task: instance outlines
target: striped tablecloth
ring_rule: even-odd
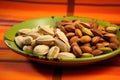
[[[30,61],[25,57],[17,54],[9,49],[4,43],[4,41],[3,37],[5,32],[13,25],[21,22],[26,20],[50,16],[61,16],[71,15],[78,16],[87,17],[105,20],[115,24],[120,25],[120,0],[57,0],[59,1],[53,0],[1,0],[0,3],[0,80],[48,80],[119,80],[120,78],[120,55],[115,56],[111,59],[91,65],[80,67],[58,67],[40,64]]]

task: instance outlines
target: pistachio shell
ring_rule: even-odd
[[[48,26],[41,26],[39,32],[41,33],[42,31],[43,34],[50,35],[54,36],[54,31],[52,27],[49,26],[51,25],[46,25]]]
[[[36,43],[39,44],[43,44],[48,45],[55,40],[54,39],[51,35],[42,35],[40,36],[36,39]]]
[[[66,36],[60,29],[56,29],[56,34],[60,40],[61,39],[69,48],[70,46],[70,45]]]
[[[31,33],[31,29],[20,29],[18,32],[19,35],[27,35],[30,31]]]
[[[104,47],[102,48],[97,48],[102,51],[104,52],[102,53],[107,53],[112,51],[113,50],[109,47]]]
[[[90,36],[94,36],[94,35],[91,31],[90,29],[83,27],[82,26],[82,31],[85,35],[86,34]]]
[[[69,46],[59,39],[55,38],[55,43],[60,49],[60,51],[66,52],[70,51],[70,46]]]
[[[50,58],[48,59],[53,58],[57,58],[58,55],[60,51],[60,48],[56,46],[52,46],[54,47],[51,47],[47,55],[47,58]]]
[[[112,26],[108,27],[107,26],[106,31],[111,33],[115,33],[117,29],[116,27],[110,27]]]
[[[91,57],[95,56],[90,53],[84,53],[80,56],[83,57],[87,57],[85,58],[90,57]]]
[[[62,59],[67,58],[65,59],[70,58],[75,58],[75,55],[72,53],[66,52],[62,52],[58,54],[58,59]]]
[[[32,53],[33,49],[33,47],[31,46],[26,46],[26,45],[23,47],[23,51],[30,53]]]
[[[16,43],[18,47],[22,48],[23,46],[23,36],[19,36],[15,37],[15,43]]]
[[[23,44],[28,45],[32,43],[33,39],[31,36],[25,36],[27,37],[23,37]]]
[[[37,45],[33,50],[34,54],[38,55],[39,56],[46,55],[48,53],[49,49],[50,48],[46,45]]]

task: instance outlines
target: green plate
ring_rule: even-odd
[[[117,55],[118,53],[119,55],[120,50],[120,46],[118,49],[106,54],[101,55],[93,57],[86,58],[82,58],[68,59],[52,60],[48,60],[44,58],[46,57],[42,56],[37,56],[27,53],[23,51],[18,48],[14,41],[15,36],[17,31],[23,28],[34,28],[39,26],[43,26],[50,25],[54,27],[56,24],[56,23],[61,21],[65,16],[54,16],[50,17],[42,18],[30,20],[17,24],[13,26],[5,33],[4,37],[4,41],[7,46],[11,49],[17,53],[18,53],[24,56],[28,57],[28,59],[36,61],[41,63],[48,64],[52,65],[65,66],[85,65],[94,63],[104,60],[108,59]],[[117,28],[117,32],[116,34],[118,37],[120,42],[120,35],[119,26],[115,25],[105,21],[99,20],[94,19],[95,22],[103,26],[113,26]],[[78,19],[84,22],[85,22],[91,19],[89,18],[77,17],[71,16],[67,16],[65,17],[71,20]]]

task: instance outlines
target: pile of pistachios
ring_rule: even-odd
[[[116,35],[117,27],[107,26],[104,27],[92,21],[93,22],[83,22],[79,20],[75,20],[63,19],[62,21],[57,23],[56,26],[57,27],[51,27],[50,25],[42,26],[36,28],[30,29],[27,28],[21,29],[17,32],[17,36],[15,38],[15,42],[20,49],[28,53],[29,54],[31,54],[39,56],[44,56],[48,59],[54,59],[71,58],[90,57],[97,56],[103,54],[105,54],[117,49],[119,46],[119,41],[117,36]]]

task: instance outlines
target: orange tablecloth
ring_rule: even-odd
[[[118,80],[120,79],[119,74],[120,76],[120,55],[115,56],[111,59],[91,65],[80,67],[58,67],[40,64],[30,61],[26,58],[23,56],[17,54],[5,46],[3,39],[4,33],[13,25],[22,21],[30,19],[43,17],[50,16],[57,16],[64,15],[62,16],[70,15],[86,17],[90,17],[105,20],[119,25],[120,23],[120,17],[119,19],[120,13],[120,1],[118,0],[99,0],[101,1],[95,0],[58,0],[60,1],[52,0],[45,0],[47,1],[39,0],[3,0],[5,1],[0,1],[0,80],[34,80],[78,80],[105,80]]]

